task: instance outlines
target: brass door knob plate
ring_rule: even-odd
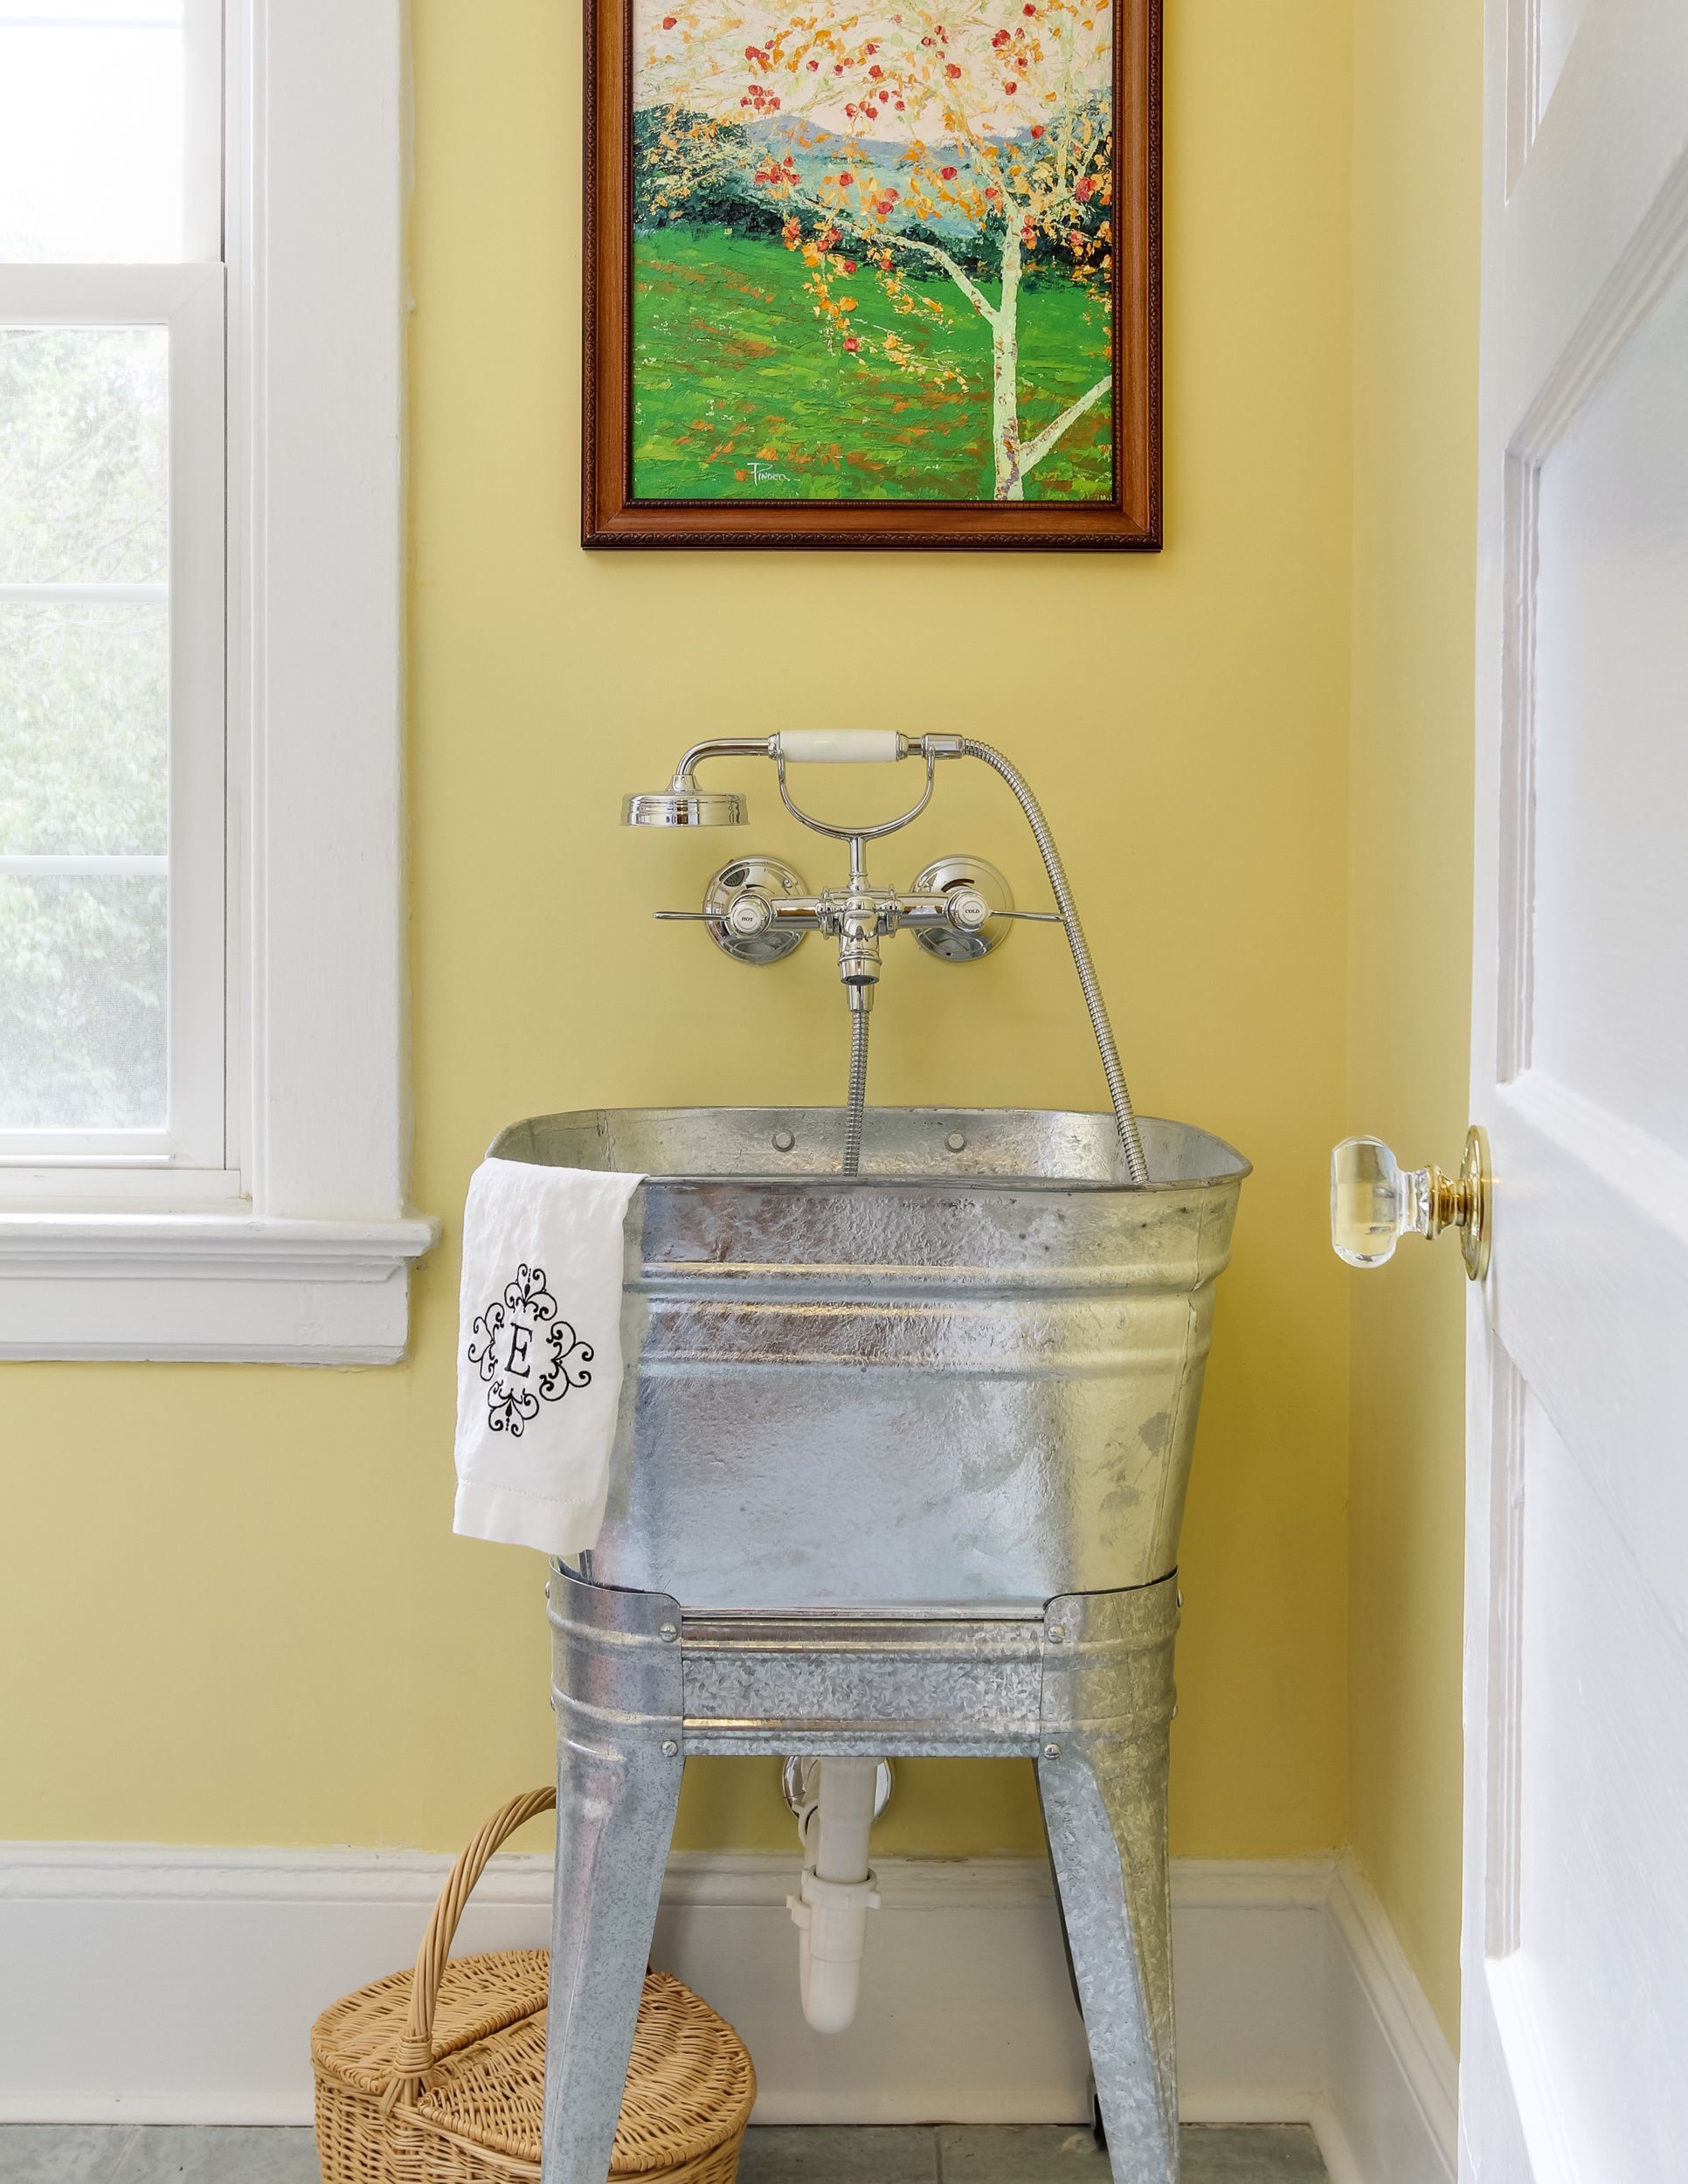
[[[1458,1173],[1450,1178],[1435,1165],[1403,1171],[1388,1145],[1370,1136],[1345,1138],[1332,1156],[1331,1204],[1332,1244],[1339,1258],[1363,1269],[1380,1266],[1393,1255],[1399,1236],[1411,1233],[1432,1241],[1448,1228],[1458,1230],[1468,1278],[1480,1281],[1488,1269],[1492,1227],[1491,1181],[1487,1135],[1479,1126],[1470,1128]]]

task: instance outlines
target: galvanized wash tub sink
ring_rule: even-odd
[[[1221,1140],[1184,1123],[1142,1119],[1149,1183],[1126,1182],[1111,1114],[942,1109],[868,1109],[859,1177],[838,1174],[845,1122],[840,1109],[581,1110],[526,1120],[502,1132],[490,1153],[513,1161],[646,1173],[629,1213],[622,1326],[626,1376],[606,1523],[583,1572],[597,1584],[668,1594],[688,1610],[1037,1613],[1052,1597],[1145,1586],[1173,1569],[1213,1313],[1247,1161]]]

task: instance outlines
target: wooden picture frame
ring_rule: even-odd
[[[884,36],[892,72],[871,58],[875,17],[841,16],[848,27],[829,45],[824,0],[804,0],[799,11],[745,8],[738,17],[708,12],[716,0],[671,0],[657,17],[651,0],[586,0],[583,545],[590,549],[1155,549],[1160,545],[1159,0],[1111,0],[1086,16],[1074,0],[995,0],[1004,27],[972,17],[952,50],[937,0],[896,12],[888,0]],[[1026,263],[1041,249],[1038,269],[1012,291],[1015,332],[1028,318],[1022,300],[1037,298],[1046,322],[1073,326],[1082,304],[1089,363],[1050,343],[1051,375],[1100,375],[1078,399],[1033,433],[1022,423],[1022,383],[1005,374],[1000,343],[972,327],[966,309],[1002,312],[1007,283],[1006,226],[965,225],[986,199],[1023,201],[1038,208],[1021,228]],[[774,291],[744,277],[744,265],[766,269],[782,293],[776,339],[752,342],[744,384],[766,406],[769,382],[786,371],[812,421],[835,398],[867,448],[829,443],[813,458],[813,432],[791,460],[823,467],[779,468],[781,435],[795,438],[782,413],[764,448],[760,425],[744,421],[750,392],[734,405],[733,389],[704,404],[688,374],[727,321],[729,292],[771,311]],[[936,100],[951,120],[944,84],[1026,65],[977,94],[982,102],[1013,94],[1007,121],[967,123],[975,149],[935,165],[945,146],[901,152],[894,169],[883,142],[845,166],[858,139],[786,111],[785,90],[810,100],[820,70],[838,78],[841,100],[856,81],[880,104],[847,107],[852,128],[905,127]],[[1088,119],[1092,165],[1080,175],[1071,149],[1077,123],[1063,122],[1063,164],[1032,142],[1051,135],[1030,117],[1079,108],[1071,67],[1066,110],[1045,81],[1057,80],[1047,57],[1064,39],[1102,36],[1093,24],[1111,24],[1110,144]],[[635,86],[685,68],[718,106],[742,87],[722,88],[722,25],[762,45],[730,63],[744,79],[737,104],[752,112],[745,123],[690,113],[689,94],[648,100],[635,125]],[[939,490],[955,474],[977,475],[980,498],[930,497],[868,474],[872,498],[825,494],[869,463],[926,462]],[[675,306],[693,334],[669,332],[670,353],[651,335],[659,303],[683,276],[692,286]],[[719,207],[723,185],[761,232],[698,224],[693,209]],[[875,436],[879,414],[917,407],[937,424]],[[1002,259],[998,278],[972,282],[958,260],[964,247],[982,268],[992,242]],[[946,369],[981,350],[995,386]],[[1059,456],[1028,490],[1016,467]],[[1101,73],[1083,96],[1085,115],[1101,114]],[[643,330],[646,376],[635,390],[635,337]],[[635,234],[635,161],[647,225]],[[714,255],[671,265],[700,238]],[[938,452],[905,451],[928,430]],[[658,52],[666,40],[683,48],[671,62]],[[796,285],[814,300],[793,311]]]

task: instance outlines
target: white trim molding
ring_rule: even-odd
[[[231,0],[226,9],[227,540],[226,985],[217,1149],[191,1161],[116,1143],[87,1159],[0,1164],[0,1358],[208,1358],[332,1364],[391,1362],[405,1352],[410,1265],[435,1239],[437,1225],[410,1209],[403,784],[405,259],[408,129],[405,0]]]
[[[349,1365],[392,1363],[403,1355],[406,1341],[409,1267],[434,1241],[435,1223],[420,1219],[360,1223],[232,1216],[217,1213],[118,1215],[0,1216],[0,1358],[184,1359]]]
[[[308,2026],[337,1994],[410,1961],[448,1859],[424,1853],[10,1844],[0,1856],[0,2120],[300,2124],[309,2119]],[[678,1854],[670,1862],[654,1952],[736,2023],[757,2059],[759,2122],[1087,2122],[1088,2065],[1046,1865],[1041,1861],[894,1859],[875,1862],[882,1906],[870,1922],[860,2013],[847,2035],[814,2036],[795,2007],[796,1944],[785,1904],[797,1861],[778,1854]],[[1173,1903],[1182,2111],[1190,2122],[1308,2122],[1318,2134],[1334,2184],[1453,2184],[1454,2060],[1374,1897],[1350,1862],[1325,1861],[1174,1863]],[[550,1859],[506,1856],[493,1861],[459,1932],[461,1951],[544,1944],[550,1899]]]
[[[1312,2118],[1332,2184],[1455,2184],[1456,2167],[1457,2067],[1456,2058],[1375,1895],[1351,1857],[1335,1867],[1328,1904],[1325,2006],[1325,2093]]]

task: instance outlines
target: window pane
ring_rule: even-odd
[[[183,257],[183,45],[179,0],[0,0],[0,262],[170,262]]]
[[[168,847],[169,637],[168,607],[162,602],[142,604],[0,602],[0,855],[164,854]]]
[[[169,606],[168,336],[163,328],[0,328],[0,584],[10,590],[0,600],[0,1129],[160,1128],[165,1123],[169,651]],[[153,857],[154,872],[30,870],[14,860]]]
[[[163,582],[168,567],[168,332],[163,327],[15,327],[0,328],[0,584]]]
[[[158,1129],[165,1123],[167,1097],[166,968],[167,883],[162,876],[25,876],[0,873],[0,1129]]]

